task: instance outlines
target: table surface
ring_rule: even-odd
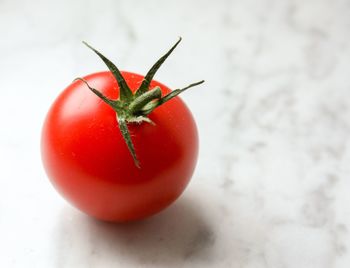
[[[13,1],[0,1],[0,103],[0,160],[1,166],[0,189],[0,267],[212,267],[255,268],[350,268],[350,139],[350,77],[349,73],[350,51],[350,2],[346,0],[282,1],[184,1]],[[124,225],[110,224],[93,220],[72,207],[58,195],[45,175],[40,158],[40,132],[44,117],[53,100],[75,77],[105,69],[102,63],[81,44],[81,40],[88,41],[118,63],[121,69],[142,73],[177,40],[178,36],[184,37],[182,43],[157,74],[156,79],[174,88],[202,79],[207,80],[203,86],[186,92],[182,97],[194,113],[200,134],[200,156],[192,181],[180,199],[163,212],[147,220]]]

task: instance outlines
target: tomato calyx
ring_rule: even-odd
[[[202,84],[204,80],[192,84],[180,89],[176,89],[163,97],[162,94],[161,87],[157,86],[151,89],[150,86],[152,80],[157,71],[160,67],[181,41],[183,39],[179,38],[179,40],[172,46],[170,50],[159,59],[151,68],[147,73],[138,89],[133,93],[127,84],[124,78],[118,68],[111,61],[98,51],[87,43],[83,42],[86,46],[95,52],[107,66],[119,85],[119,99],[115,100],[109,99],[98,90],[90,86],[86,80],[82,78],[74,79],[82,81],[95,94],[113,109],[116,113],[116,118],[118,122],[121,133],[133,158],[135,165],[140,169],[140,164],[136,154],[134,146],[128,128],[128,124],[133,123],[140,124],[144,122],[149,123],[154,125],[154,123],[148,116],[152,111],[189,88]]]

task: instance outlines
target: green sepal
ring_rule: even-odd
[[[159,106],[163,104],[171,99],[175,97],[186,90],[190,88],[201,84],[204,83],[204,80],[201,80],[201,81],[194,83],[191,84],[184,88],[180,89],[176,89],[165,96],[159,100]]]
[[[132,100],[133,96],[132,92],[126,82],[124,78],[118,68],[108,59],[98,51],[94,48],[84,41],[83,42],[86,46],[92,50],[102,59],[116,79],[120,89],[120,100],[129,102]]]
[[[101,99],[110,106],[118,113],[121,113],[123,109],[123,106],[121,101],[117,100],[112,100],[108,98],[99,91],[96,89],[90,86],[86,80],[82,78],[77,78],[73,80],[76,81],[80,81],[84,82],[89,89]]]
[[[138,159],[136,155],[135,149],[133,143],[131,139],[130,133],[127,126],[127,122],[124,117],[120,116],[117,115],[117,118],[120,130],[123,137],[131,154],[133,159],[136,166],[136,167],[140,168],[140,164]]]
[[[141,109],[143,115],[147,115],[152,112],[152,111],[166,102],[170,100],[186,90],[190,88],[201,84],[204,83],[204,80],[197,82],[189,85],[184,88],[180,89],[176,89],[163,97],[153,102],[150,102]]]
[[[139,96],[149,90],[149,87],[152,80],[154,76],[158,70],[164,62],[177,46],[181,41],[183,39],[180,37],[179,39],[167,53],[165,54],[153,65],[144,78],[140,86],[136,92],[136,96]]]

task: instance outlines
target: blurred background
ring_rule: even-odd
[[[0,267],[217,267],[272,268],[293,267],[344,268],[350,266],[350,196],[350,141],[350,77],[349,73],[350,51],[350,0],[324,0],[170,1],[91,1],[20,1],[0,0],[0,171]],[[106,69],[103,63],[80,42],[85,40],[109,57],[120,69],[145,74],[152,64],[175,43],[180,35],[184,40],[154,77],[171,88],[177,88],[202,79],[206,79],[206,84],[183,93],[182,98],[193,112],[200,134],[200,155],[196,171],[186,192],[173,206],[149,220],[124,226],[117,226],[94,221],[74,209],[59,196],[50,184],[42,168],[40,157],[40,131],[46,113],[57,95],[76,77]]]

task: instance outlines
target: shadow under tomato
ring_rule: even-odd
[[[72,265],[86,267],[106,267],[118,265],[138,265],[165,266],[177,266],[187,262],[206,262],[210,257],[215,240],[215,234],[206,222],[200,206],[193,200],[183,196],[180,200],[164,211],[150,218],[143,221],[119,224],[104,222],[93,219],[71,208],[65,207],[60,218],[59,224],[55,234],[56,238],[55,253],[57,267],[63,267]]]

